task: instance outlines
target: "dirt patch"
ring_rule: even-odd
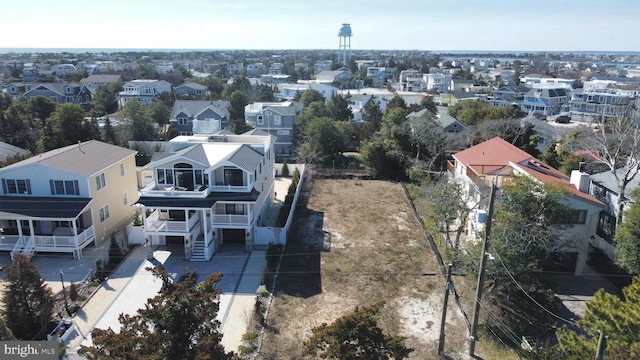
[[[424,232],[415,218],[401,186],[391,182],[352,180],[317,180],[308,183],[292,229],[292,234],[286,248],[275,296],[267,323],[260,359],[302,359],[303,342],[311,333],[312,328],[324,322],[328,323],[353,310],[355,306],[368,305],[382,299],[387,301],[379,316],[379,324],[386,332],[407,336],[406,345],[415,349],[409,358],[414,359],[434,358],[437,352],[445,280],[440,274],[435,257],[426,241]],[[451,305],[448,310],[447,341],[449,349],[463,349],[468,334],[458,312]],[[453,358],[458,358],[457,350],[445,352]]]

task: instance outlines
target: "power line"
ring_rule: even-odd
[[[535,304],[543,310],[555,318],[562,321],[574,326],[578,326],[576,322],[564,318],[560,316],[549,310],[537,301],[531,296],[529,294],[514,277],[504,263],[494,247],[494,251],[496,255],[496,257],[500,262],[502,266],[505,270],[511,279],[525,295],[528,298]]]

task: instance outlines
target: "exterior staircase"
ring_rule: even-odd
[[[205,254],[205,244],[204,235],[200,233],[193,244],[192,250],[191,261],[202,261],[202,262],[206,261]]]
[[[9,253],[13,261],[16,254],[23,254],[27,256],[27,257],[31,257],[35,252],[35,237],[29,236],[25,242],[25,236],[22,236],[17,240],[13,250]]]

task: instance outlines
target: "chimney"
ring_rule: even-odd
[[[585,163],[581,163],[578,170],[572,170],[570,180],[570,184],[572,184],[581,192],[585,193],[589,193],[590,179],[590,175],[582,171]]]

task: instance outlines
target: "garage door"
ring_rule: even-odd
[[[165,237],[166,243],[166,245],[184,245],[184,237],[182,236],[167,236]]]
[[[245,230],[243,229],[224,229],[223,232],[223,237],[222,242],[226,244],[232,243],[243,244],[245,243]]]

